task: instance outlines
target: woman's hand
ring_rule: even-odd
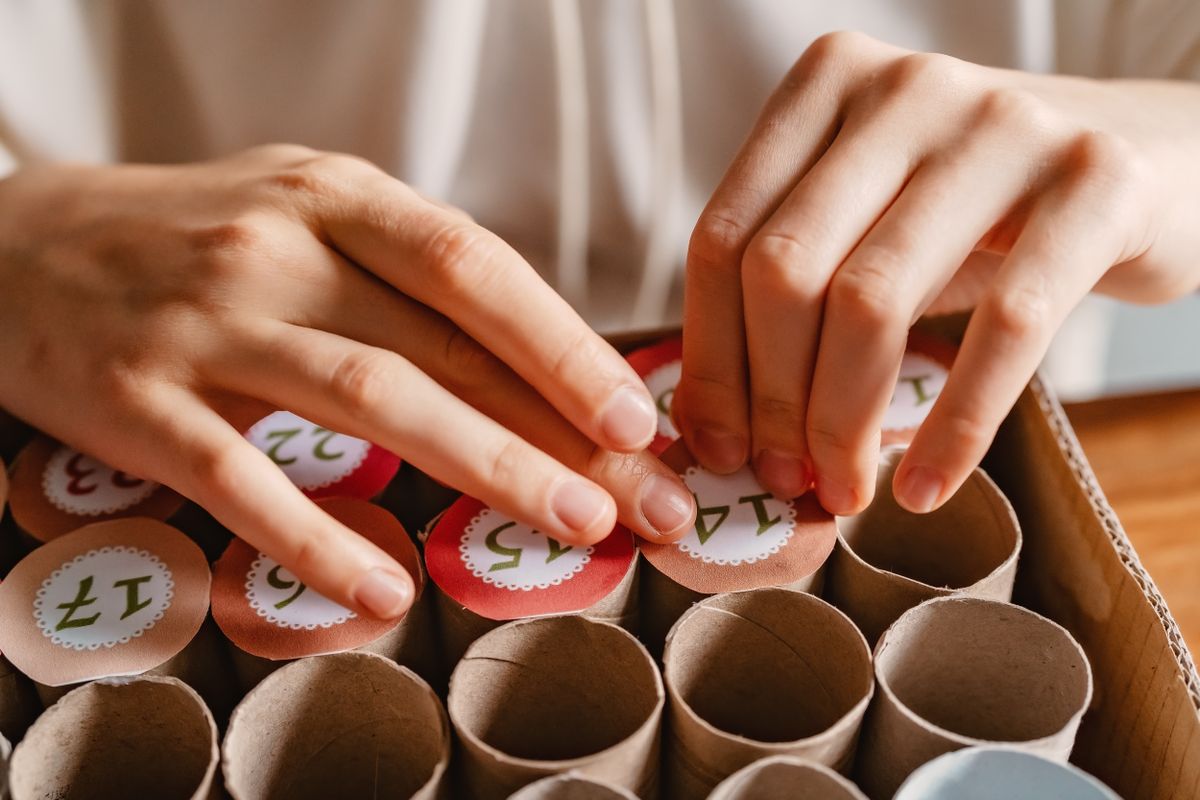
[[[1133,301],[1162,301],[1191,291],[1200,280],[1200,88],[1188,84],[1096,81],[1004,71],[886,45],[859,34],[837,33],[815,41],[779,87],[699,220],[689,246],[683,375],[674,399],[674,414],[693,453],[710,469],[729,472],[751,458],[762,483],[781,496],[797,495],[814,483],[821,503],[833,513],[852,514],[871,500],[882,420],[894,388],[908,330],[920,314],[970,306],[976,308],[948,382],[896,473],[894,489],[901,504],[918,513],[936,508],[950,497],[981,458],[1067,313],[1092,287]]]
[[[268,146],[219,161],[188,166],[31,167],[0,184],[0,406],[121,470],[165,483],[207,508],[218,520],[332,600],[377,616],[397,617],[413,599],[412,579],[382,551],[317,509],[239,432],[274,408],[286,408],[331,429],[379,442],[423,470],[567,543],[591,543],[607,535],[618,517],[639,535],[670,540],[690,526],[694,500],[671,470],[641,451],[654,435],[654,404],[634,371],[561,300],[511,248],[458,211],[434,204],[363,161],[292,146]]]

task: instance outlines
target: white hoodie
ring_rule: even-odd
[[[989,65],[1105,76],[1200,77],[1200,4],[1189,0],[777,0],[0,0],[0,174],[34,159],[173,162],[203,159],[276,140],[364,156],[429,195],[462,207],[515,246],[602,330],[678,319],[681,262],[690,228],[770,91],[814,38],[833,29],[856,29],[915,50],[939,51]]]

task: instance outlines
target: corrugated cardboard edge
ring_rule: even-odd
[[[1021,568],[1014,597],[1067,627],[1088,652],[1097,684],[1095,702],[1081,724],[1073,760],[1129,800],[1200,796],[1200,675],[1176,622],[1102,491],[1060,404],[1042,379],[1036,376],[1003,427],[985,467],[1006,493],[1026,526]],[[1059,459],[1042,459],[1034,481],[1012,473],[1040,459],[1012,450],[1053,447]],[[1097,553],[1095,538],[1101,534],[1116,558]],[[1070,564],[1075,572],[1067,579],[1058,579],[1056,565]],[[1020,435],[1005,434],[1012,426],[1022,429]]]

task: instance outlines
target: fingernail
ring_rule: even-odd
[[[617,390],[610,398],[601,415],[601,430],[610,443],[621,449],[631,450],[643,448],[653,436],[657,428],[657,413],[653,402],[646,392],[631,386],[626,386]]]
[[[660,536],[667,536],[677,532],[692,521],[694,514],[694,499],[691,493],[683,486],[667,477],[660,475],[652,475],[643,482],[641,502],[641,511],[647,521]]]
[[[560,484],[553,492],[551,499],[551,508],[553,512],[564,525],[575,531],[584,531],[591,527],[608,509],[608,497],[603,491],[584,481],[576,479],[570,479]]]
[[[897,499],[906,509],[915,513],[927,513],[933,509],[943,490],[944,483],[937,472],[925,467],[917,466],[910,469],[903,477],[898,488],[899,492]]]
[[[746,458],[746,440],[737,434],[713,428],[700,428],[694,435],[695,456],[707,468],[715,472],[723,474],[732,473],[742,466]]]
[[[380,619],[391,619],[399,617],[410,607],[412,600],[412,588],[410,582],[395,574],[380,568],[373,568],[362,577],[353,593],[354,601]]]
[[[761,483],[776,495],[784,499],[790,499],[800,496],[808,490],[811,482],[811,475],[805,462],[798,457],[772,449],[761,450],[756,459],[756,473]]]
[[[817,494],[821,504],[826,510],[835,515],[848,515],[858,512],[859,495],[853,488],[830,479],[818,478],[816,485]]]

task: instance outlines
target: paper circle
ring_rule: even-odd
[[[473,498],[463,496],[443,514],[426,542],[425,555],[430,577],[442,591],[474,613],[495,621],[583,611],[603,599],[622,582],[636,554],[631,533],[619,525],[607,538],[589,547],[564,545],[525,524],[511,518]]]
[[[84,454],[45,436],[37,436],[23,449],[13,465],[9,501],[13,516],[19,527],[31,536],[45,542],[88,524],[101,521],[134,517],[148,517],[165,521],[184,504],[184,499],[167,487],[117,471],[95,458]]]
[[[104,677],[135,675],[158,666],[180,652],[196,634],[208,611],[210,575],[204,552],[181,532],[157,520],[134,518],[94,523],[43,545],[17,564],[0,587],[0,648],[15,666],[38,683],[61,686]]]
[[[697,498],[697,523],[678,541],[669,545],[643,541],[639,546],[648,561],[667,577],[691,590],[705,594],[775,586],[789,586],[818,571],[832,550],[837,536],[833,517],[822,509],[811,492],[789,502],[780,501],[760,487],[748,466],[729,476],[711,474],[696,463],[681,440],[662,453],[662,461],[676,470]]]
[[[380,493],[395,475],[401,460],[389,451],[365,440],[329,430],[288,411],[276,411],[259,421],[247,431],[246,438],[280,467],[293,483],[307,495],[314,498],[346,496],[370,499]]]
[[[213,567],[212,614],[218,626],[233,644],[247,653],[271,660],[285,660],[350,650],[371,643],[397,627],[404,618],[387,621],[359,615],[323,596],[296,579],[291,572],[241,540],[234,539]],[[415,545],[393,514],[365,500],[347,497],[318,500],[318,505],[330,515],[375,544],[399,562],[413,578],[419,600],[424,584],[424,575]]]
[[[945,385],[957,352],[956,347],[948,341],[913,329],[909,335],[893,395],[884,416],[882,442],[883,446],[909,443],[930,411]]]
[[[659,453],[680,437],[671,417],[670,409],[675,389],[680,379],[682,367],[682,337],[676,334],[653,345],[635,350],[627,355],[627,360],[642,379],[654,400],[658,415],[658,426],[656,435],[649,448],[655,454]]]

